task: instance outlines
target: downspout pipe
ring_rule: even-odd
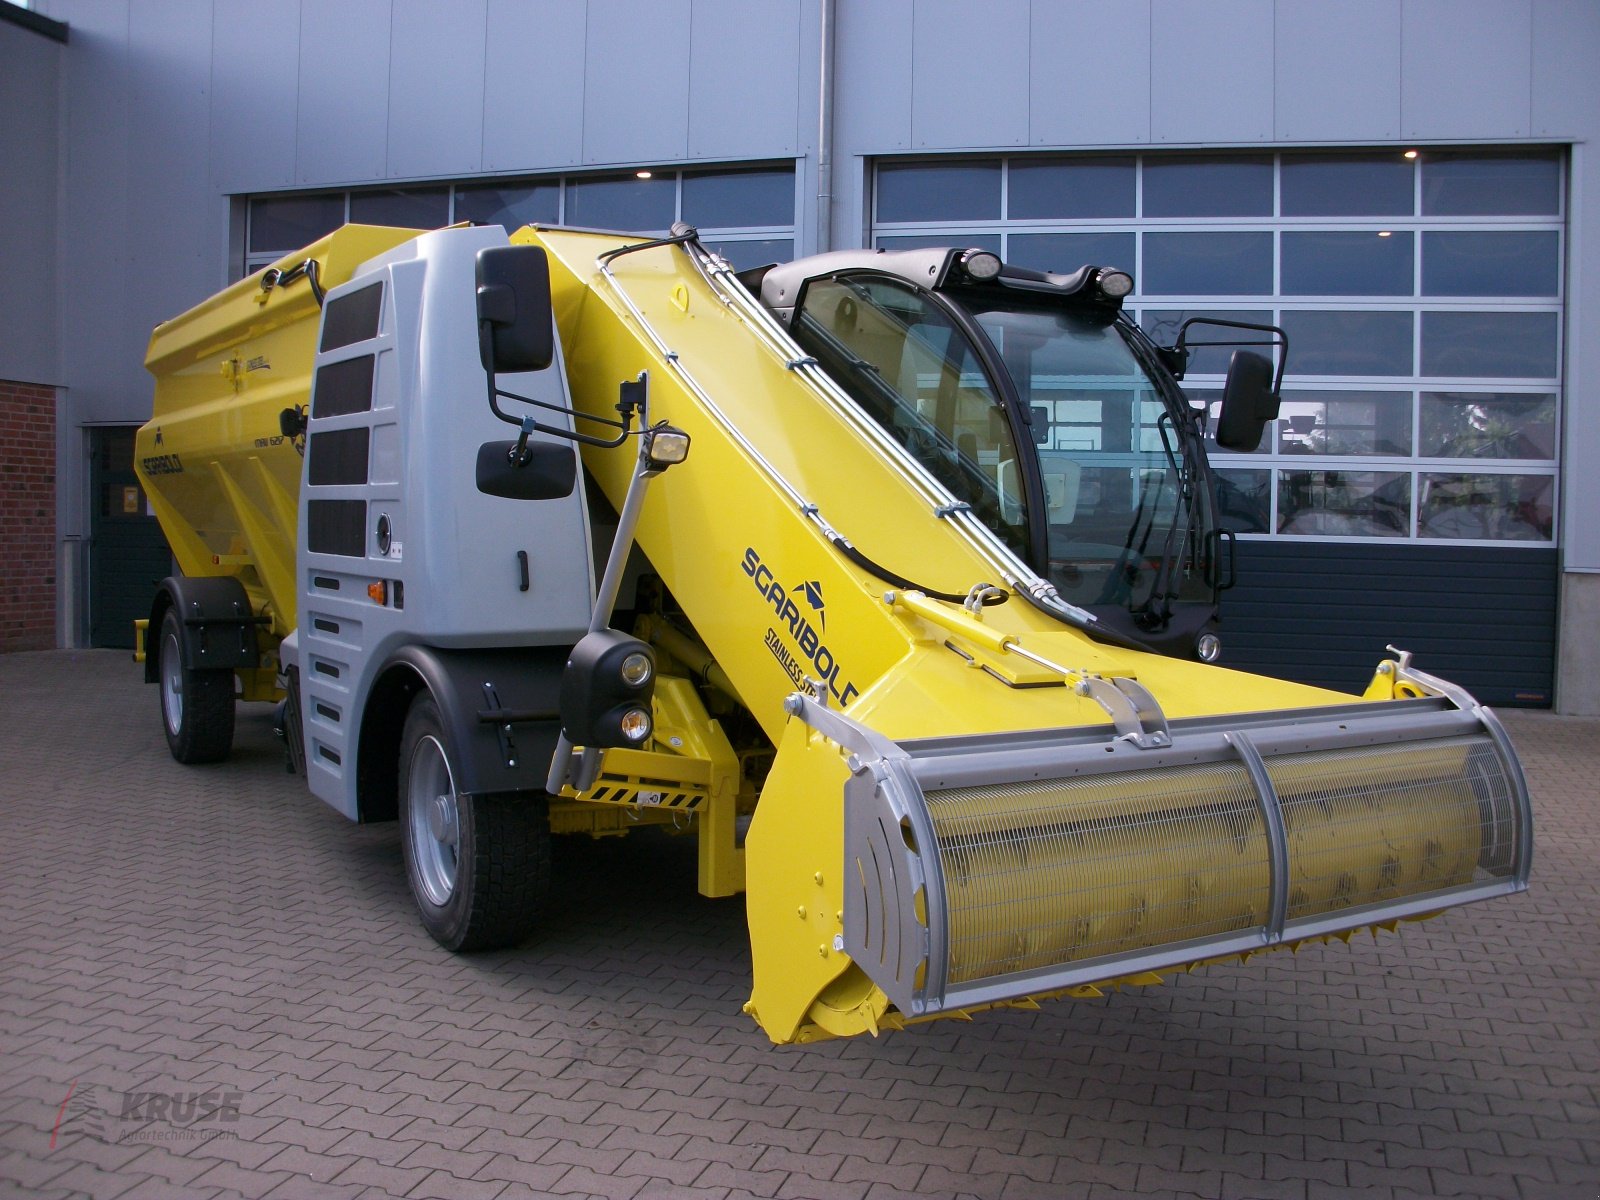
[[[819,119],[817,148],[816,242],[813,253],[823,253],[833,249],[832,216],[833,194],[833,121],[835,78],[836,0],[821,0],[820,9]]]

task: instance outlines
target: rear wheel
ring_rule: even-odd
[[[399,814],[408,880],[424,926],[440,944],[453,951],[485,950],[514,945],[531,935],[550,882],[550,839],[546,801],[524,795],[475,795],[458,790],[458,756],[431,695],[422,692],[413,701],[403,730],[399,766]]]
[[[225,668],[200,670],[189,667],[184,660],[180,621],[176,609],[167,609],[160,628],[158,677],[163,726],[172,756],[178,761],[189,765],[223,760],[230,754],[235,722],[233,670]]]

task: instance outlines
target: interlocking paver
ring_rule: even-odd
[[[1594,1196],[1600,1189],[1600,1015],[1592,999],[1600,990],[1600,722],[1506,713],[1535,789],[1539,845],[1532,891],[1384,935],[1199,971],[1158,987],[849,1042],[775,1048],[737,1012],[749,991],[741,905],[697,898],[689,842],[644,839],[559,846],[556,898],[543,930],[521,950],[459,959],[438,949],[412,918],[393,826],[350,826],[285,776],[265,706],[241,706],[235,757],[219,767],[182,768],[169,759],[140,669],[110,651],[0,655],[0,840],[9,857],[0,892],[0,1196],[353,1200],[409,1196],[864,1200],[914,1194],[938,1200],[1094,1200],[1131,1195],[1267,1200]],[[120,1119],[122,1097],[140,1091],[190,1094],[213,1087],[239,1092],[238,1117],[212,1136],[139,1142],[128,1137],[196,1132]],[[77,1079],[79,1106],[56,1114]]]

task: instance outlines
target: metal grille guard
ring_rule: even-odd
[[[1144,748],[1101,727],[893,742],[803,693],[790,696],[787,710],[850,752],[851,778],[845,786],[845,881],[843,949],[908,1017],[973,1007],[1375,925],[1527,889],[1532,850],[1532,811],[1519,761],[1497,718],[1461,690],[1410,670],[1405,656],[1389,668],[1428,696],[1286,712],[1173,720],[1170,744]]]

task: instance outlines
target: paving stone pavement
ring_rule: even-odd
[[[1206,969],[1167,985],[866,1039],[776,1049],[740,1012],[749,970],[740,902],[698,898],[689,841],[658,838],[557,844],[557,901],[543,932],[519,951],[457,958],[437,948],[410,913],[395,826],[353,827],[285,775],[266,706],[242,706],[234,759],[216,767],[183,768],[167,756],[153,691],[123,653],[96,651],[0,655],[0,1197],[495,1198],[546,1196],[888,1200],[899,1196],[1071,1200],[1134,1196],[1273,1198],[1452,1196],[1594,1200],[1600,1193],[1600,722],[1505,713],[1530,773],[1539,829],[1531,893],[1454,911],[1403,933]]]

